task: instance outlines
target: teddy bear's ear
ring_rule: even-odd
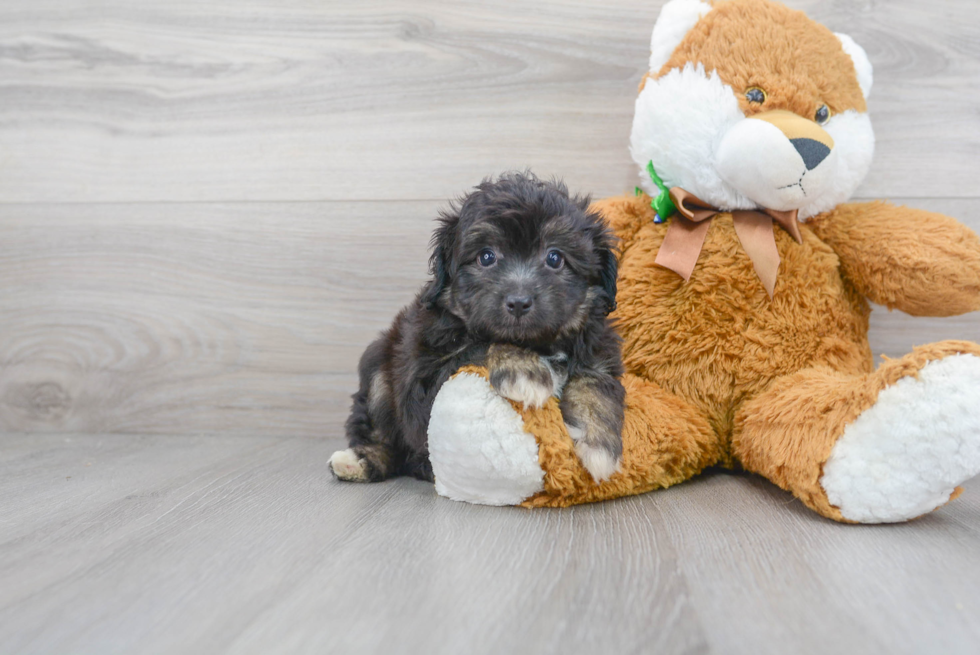
[[[690,29],[705,15],[712,10],[711,5],[701,0],[670,0],[662,8],[653,30],[651,41],[651,53],[649,65],[649,72],[655,75],[669,59],[673,52]]]
[[[842,45],[844,50],[851,58],[857,73],[858,81],[864,97],[867,100],[873,83],[873,68],[863,48],[859,45],[849,36],[843,33],[835,33]]]

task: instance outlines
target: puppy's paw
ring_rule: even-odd
[[[495,345],[491,347],[488,357],[488,365],[491,386],[503,397],[523,404],[525,408],[540,408],[553,396],[557,396],[560,390],[559,377],[548,360],[533,352],[516,347]]]
[[[623,449],[621,436],[624,416],[624,392],[620,383],[611,377],[578,377],[569,381],[565,388],[560,407],[567,431],[574,442],[576,451],[583,465],[590,473],[596,482],[602,482],[612,476],[619,468]]]
[[[369,480],[367,469],[367,463],[356,454],[353,449],[347,449],[333,453],[328,462],[332,472],[339,480],[359,482],[365,482]]]
[[[611,452],[600,446],[596,446],[580,440],[576,440],[575,445],[576,452],[583,465],[589,472],[598,484],[607,480],[620,469],[620,460]]]
[[[491,384],[500,395],[506,398],[523,404],[525,408],[541,408],[554,393],[553,385],[549,384],[550,380],[538,379],[534,377],[519,373],[514,374],[506,373],[499,373],[495,378],[491,377]]]

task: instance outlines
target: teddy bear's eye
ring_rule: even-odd
[[[826,104],[820,106],[817,110],[815,114],[815,121],[819,124],[825,124],[829,120],[831,113]]]
[[[745,96],[748,102],[760,104],[764,103],[767,97],[765,91],[758,87],[751,87],[745,92]]]

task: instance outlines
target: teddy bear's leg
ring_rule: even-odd
[[[809,508],[838,521],[865,523],[900,522],[922,515],[946,503],[958,493],[956,486],[980,473],[980,346],[967,342],[947,341],[920,347],[901,359],[885,361],[874,373],[852,376],[825,368],[807,369],[775,380],[766,391],[746,403],[736,416],[732,450],[746,469],[760,474],[799,497]]]
[[[621,379],[626,395],[622,440],[623,451],[620,469],[608,479],[597,485],[576,455],[575,446],[561,422],[561,414],[556,404],[553,414],[549,416],[544,410],[524,413],[525,423],[538,440],[540,460],[545,473],[543,490],[522,504],[526,506],[565,506],[638,494],[667,487],[689,479],[705,468],[718,462],[721,452],[718,438],[705,417],[691,404],[648,380],[627,373]]]
[[[528,506],[563,506],[640,493],[683,481],[719,459],[719,443],[708,423],[690,404],[650,382],[626,374],[622,380],[626,393],[621,470],[598,485],[576,455],[575,446],[564,424],[557,399],[552,398],[540,409],[526,408],[500,397],[489,384],[485,370],[473,368],[463,370],[442,386],[434,402],[429,425],[429,450],[438,493],[454,499],[483,504],[524,504]]]

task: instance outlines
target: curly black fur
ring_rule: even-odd
[[[563,183],[541,181],[529,172],[504,174],[495,180],[485,179],[474,191],[442,213],[432,240],[431,278],[413,302],[398,314],[391,327],[367,348],[359,364],[360,383],[346,427],[350,445],[362,464],[363,475],[354,479],[376,481],[403,474],[433,480],[427,446],[427,430],[432,401],[443,383],[464,364],[485,365],[491,344],[508,344],[544,357],[561,380],[594,380],[586,386],[605,393],[607,420],[616,436],[606,447],[618,459],[621,449],[618,438],[622,422],[623,389],[617,379],[622,373],[620,342],[606,316],[615,306],[617,272],[611,233],[598,215],[588,210],[589,197],[570,196]],[[521,299],[524,314],[507,306],[515,297]],[[577,420],[573,408],[568,408],[567,419]],[[486,266],[488,250],[493,252],[494,261]],[[552,251],[558,251],[562,265],[555,267],[556,258]]]

